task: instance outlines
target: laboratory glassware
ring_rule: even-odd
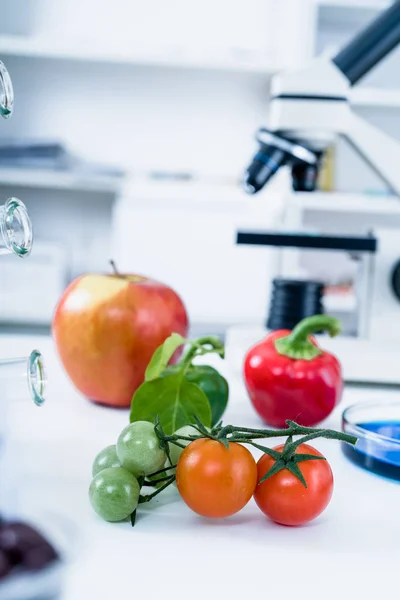
[[[12,253],[22,258],[29,256],[31,252],[33,240],[33,233],[32,224],[25,205],[22,201],[17,198],[9,198],[0,208],[0,254],[8,254]]]

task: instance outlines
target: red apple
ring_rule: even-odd
[[[188,316],[182,301],[176,293],[166,285],[142,276],[115,274],[109,275],[86,274],[76,279],[67,288],[57,306],[53,317],[52,330],[58,354],[66,372],[77,389],[91,401],[114,407],[129,407],[134,392],[143,381],[146,367],[156,348],[173,332],[188,336]],[[175,361],[179,356],[179,352],[174,357]]]

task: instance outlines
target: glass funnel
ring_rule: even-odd
[[[26,208],[23,202],[16,198],[11,198],[6,201],[4,205],[0,206],[0,254],[6,254],[13,253],[20,257],[27,257],[31,251],[33,239],[33,233],[31,221]]]

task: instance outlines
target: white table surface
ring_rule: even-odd
[[[239,514],[225,520],[205,520],[192,513],[180,500],[176,491],[172,490],[157,502],[141,509],[134,530],[127,524],[107,524],[96,516],[89,505],[87,492],[90,481],[91,464],[96,452],[106,445],[114,443],[119,433],[128,422],[128,411],[108,409],[92,405],[76,392],[63,373],[54,352],[51,340],[46,337],[1,336],[0,341],[0,357],[25,355],[35,346],[44,353],[48,374],[48,403],[39,409],[24,402],[14,403],[10,414],[14,440],[18,445],[23,483],[19,494],[32,510],[38,507],[63,513],[76,524],[79,534],[66,578],[63,600],[119,600],[145,598],[215,598],[244,599],[257,597],[267,599],[284,598],[373,598],[375,594],[398,596],[398,572],[400,568],[400,484],[386,480],[357,468],[343,456],[338,442],[319,440],[314,444],[329,458],[335,477],[335,491],[330,505],[322,516],[307,526],[300,528],[288,528],[276,525],[265,518],[252,500]],[[225,422],[250,426],[260,426],[259,419],[252,409],[240,382],[229,377],[228,367],[221,362],[231,385],[231,396]],[[346,389],[341,404],[325,425],[340,429],[340,417],[344,406],[362,399],[382,398],[389,395],[400,397],[399,390]]]

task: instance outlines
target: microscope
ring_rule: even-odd
[[[258,150],[243,177],[242,186],[247,194],[258,194],[282,166],[289,170],[292,191],[312,194],[316,188],[319,171],[326,151],[338,137],[344,138],[380,177],[394,196],[400,197],[400,143],[352,112],[348,93],[355,84],[400,43],[400,0],[396,0],[333,58],[317,57],[305,66],[276,74],[272,79],[270,105],[267,127],[260,128],[256,135]],[[399,228],[376,229],[371,215],[371,227],[367,235],[362,236],[305,234],[300,231],[238,231],[236,243],[286,248],[319,249],[345,252],[355,255],[362,265],[362,283],[358,291],[358,330],[355,336],[342,335],[334,339],[323,339],[324,346],[336,354],[343,364],[344,376],[348,382],[400,385],[399,351],[400,331],[400,236]],[[240,363],[247,348],[265,335],[265,331],[234,328],[227,334],[227,345]],[[400,228],[400,201],[397,224]]]
[[[292,183],[294,191],[314,191],[318,172],[324,152],[338,135],[343,136],[386,183],[395,194],[400,194],[400,176],[399,161],[400,143],[353,113],[349,101],[349,89],[395,48],[400,41],[400,1],[397,0],[352,41],[332,59],[316,58],[307,66],[278,74],[272,79],[268,130],[261,127],[257,133],[259,149],[245,173],[243,184],[245,191],[250,194],[258,193],[283,165],[291,166]]]

